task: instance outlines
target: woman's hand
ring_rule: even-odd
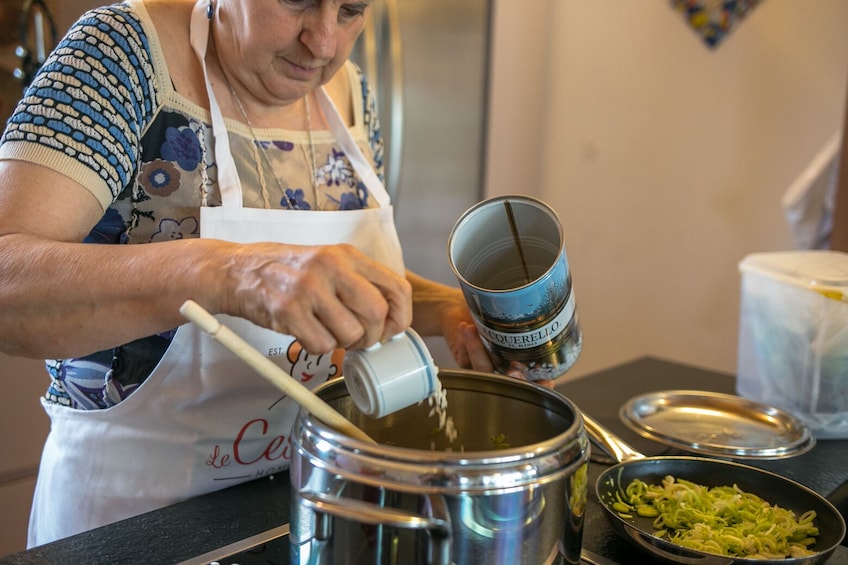
[[[422,336],[443,335],[458,367],[472,369],[484,372],[492,372],[494,368],[483,344],[461,290],[429,280],[407,271],[407,277],[413,287],[414,327]]]
[[[462,368],[469,368],[484,372],[493,372],[494,368],[488,353],[483,344],[477,328],[474,324],[467,306],[463,301],[461,305],[448,308],[442,318],[443,335],[458,366]]]
[[[407,277],[412,284],[413,291],[414,321],[413,325],[422,336],[443,335],[459,368],[469,368],[483,372],[494,372],[494,367],[480,336],[461,290],[434,282],[407,271]],[[526,380],[527,367],[516,361],[505,374],[513,378]],[[538,380],[536,384],[549,388],[556,387],[556,380]]]
[[[226,275],[231,289],[221,311],[242,317],[279,332],[295,336],[304,348],[311,353],[325,353],[336,348],[357,348],[366,347],[404,331],[412,321],[412,288],[407,280],[387,267],[372,260],[354,247],[346,244],[323,246],[294,246],[264,243],[230,247],[232,258]]]

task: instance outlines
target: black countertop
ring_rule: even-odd
[[[186,561],[197,563],[198,556],[226,555],[220,549],[289,523],[289,478],[286,472],[273,477],[257,480],[193,499],[23,552],[0,558],[0,565],[87,563],[92,564],[174,564]],[[557,389],[595,419],[646,455],[680,454],[631,432],[619,419],[618,409],[627,399],[646,392],[677,389],[688,389],[734,393],[735,379],[730,375],[649,357],[639,359],[562,384]],[[744,462],[786,476],[828,497],[848,478],[848,440],[820,440],[810,452],[784,460]],[[654,562],[613,532],[590,487],[590,500],[585,518],[583,546],[595,553],[620,564]],[[223,563],[288,565],[288,538],[283,537],[254,553],[218,560]],[[839,546],[827,565],[848,564],[848,548]],[[589,472],[591,485],[605,466],[591,462]]]

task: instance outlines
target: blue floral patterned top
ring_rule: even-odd
[[[139,244],[199,236],[199,208],[220,205],[209,113],[174,91],[157,34],[142,2],[135,0],[86,12],[54,50],[11,117],[0,144],[0,159],[23,159],[58,170],[90,189],[106,211],[85,242],[104,244]],[[245,206],[310,210],[318,207],[323,210],[347,210],[376,206],[329,131],[293,131],[278,129],[257,130],[257,140],[246,125],[226,119],[232,153],[242,181]],[[151,372],[169,345],[173,331],[80,358],[46,361],[51,380],[46,400],[82,409],[95,409],[113,406],[131,394]],[[355,97],[353,137],[382,179],[382,140],[374,102],[361,71],[351,62],[345,68]],[[313,151],[316,183],[311,177]]]

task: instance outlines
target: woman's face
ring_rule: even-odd
[[[221,65],[257,98],[271,104],[292,103],[329,81],[350,55],[357,37],[365,26],[368,9],[373,0],[218,0],[215,27],[215,41]]]

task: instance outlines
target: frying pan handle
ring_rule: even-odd
[[[581,413],[588,435],[597,443],[611,454],[619,463],[639,459],[643,459],[645,456],[607,429],[584,412]]]

